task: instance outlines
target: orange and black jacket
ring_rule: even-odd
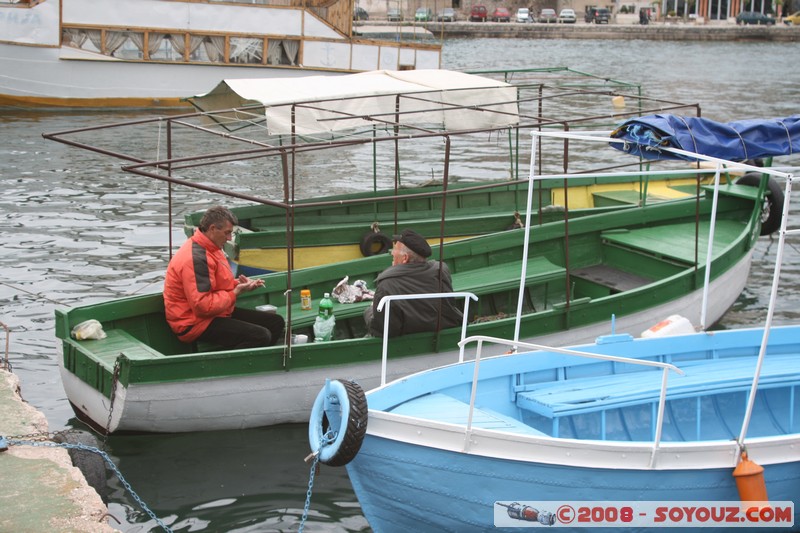
[[[192,342],[203,333],[214,318],[231,316],[236,300],[234,289],[238,282],[234,277],[227,259],[223,251],[197,229],[194,235],[183,244],[168,264],[163,294],[167,320],[173,332],[184,342]]]

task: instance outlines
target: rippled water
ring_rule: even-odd
[[[11,362],[21,379],[24,398],[46,414],[52,431],[76,424],[60,383],[56,360],[59,351],[53,332],[54,308],[158,289],[164,274],[169,237],[165,185],[119,172],[115,161],[42,139],[41,133],[124,120],[133,116],[127,113],[40,113],[0,111],[0,240],[0,320],[11,328]],[[109,438],[110,452],[143,500],[176,531],[253,531],[296,530],[306,494],[309,473],[302,459],[307,448],[304,427],[293,426],[227,433]],[[703,115],[722,121],[798,114],[800,74],[788,58],[793,49],[790,44],[526,40],[479,39],[447,41],[443,66],[454,69],[508,68],[563,66],[620,80],[642,83],[648,96],[701,105]],[[308,531],[358,531],[368,529],[343,469],[324,468],[315,481]],[[763,237],[758,245],[748,287],[722,321],[721,327],[757,324],[764,316],[775,243]],[[124,531],[148,531],[153,525],[115,479],[107,486],[111,511]],[[778,322],[796,321],[800,304],[800,251],[796,242],[789,247],[784,276],[784,299],[776,317]],[[179,212],[201,210],[216,199],[208,193],[182,190],[174,192]],[[339,179],[326,177],[315,184],[314,193],[354,184],[352,173]],[[277,185],[261,175],[259,185],[267,195]],[[179,225],[171,232],[176,243],[184,239]],[[784,163],[800,165],[799,158]]]

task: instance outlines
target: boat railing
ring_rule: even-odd
[[[654,463],[655,456],[660,444],[665,407],[668,376],[669,371],[673,371],[680,375],[684,375],[683,371],[674,365],[669,363],[587,352],[565,348],[560,348],[488,336],[478,335],[464,338],[458,343],[460,350],[460,362],[463,361],[463,352],[467,344],[477,342],[473,377],[465,436],[465,450],[469,446],[472,429],[472,423],[479,377],[479,371],[482,347],[484,342],[508,346],[512,348],[514,352],[521,348],[551,353],[557,353],[579,357],[642,366],[662,368],[662,376],[656,424],[656,429],[651,456],[651,467]]]
[[[389,332],[391,302],[398,300],[435,299],[456,298],[464,298],[464,306],[461,330],[461,339],[460,346],[466,336],[466,331],[468,323],[469,309],[470,300],[477,301],[478,297],[474,294],[470,292],[449,292],[445,293],[428,293],[384,296],[379,302],[376,311],[381,312],[385,307],[382,350],[381,383],[381,387],[386,384]],[[459,362],[463,362],[464,349],[462,346],[459,351]]]
[[[759,350],[758,358],[753,380],[748,398],[748,402],[739,436],[737,440],[741,451],[744,447],[744,443],[755,403],[755,399],[762,367],[767,348],[780,286],[780,280],[787,235],[800,235],[800,229],[788,227],[794,177],[793,173],[785,176],[784,200],[781,224],[778,234],[778,243],[767,311],[761,344]]]
[[[724,159],[669,146],[661,146],[658,150],[697,165],[704,164],[714,168],[715,174],[712,206],[710,216],[709,234],[701,314],[701,328],[705,329],[706,313],[708,302],[710,267],[714,237],[716,214],[721,174],[733,171],[756,172],[774,179],[785,181],[784,199],[772,284],[761,344],[741,429],[737,442],[740,451],[744,449],[744,444],[753,410],[762,367],[767,348],[780,282],[786,236],[800,233],[797,229],[789,229],[788,226],[795,167],[758,167],[748,161],[742,162]],[[531,153],[535,156],[537,146],[544,137],[561,141],[586,141],[607,144],[625,144],[629,141],[596,132],[583,132],[579,133],[548,131],[532,131],[533,145]],[[654,464],[661,428],[664,399],[664,389],[659,404],[659,416],[656,440],[651,457],[651,465]],[[535,163],[532,156],[529,178],[532,182],[543,177],[534,175]],[[514,337],[518,338],[519,322]],[[527,208],[530,212],[530,194]],[[527,234],[524,242],[527,246]],[[516,346],[524,344],[516,342]]]
[[[698,166],[702,164],[712,169],[714,175],[712,205],[710,214],[703,291],[700,318],[700,329],[706,329],[712,255],[714,240],[719,191],[723,174],[739,171],[744,172],[755,172],[777,179],[785,179],[790,184],[792,174],[771,168],[755,166],[755,163],[733,161],[705,155],[667,146],[658,148],[664,153],[671,154],[676,159],[690,162]],[[627,145],[630,141],[612,136],[609,132],[585,131],[581,133],[549,131],[531,131],[532,139],[531,161],[529,177],[530,181],[529,190],[534,187],[534,181],[549,178],[535,173],[537,148],[544,139],[554,139],[558,141],[578,141],[608,145]],[[530,224],[526,222],[523,256],[527,254]],[[516,321],[514,339],[519,338],[519,320]],[[529,191],[528,198],[528,216],[530,216],[531,196]],[[525,287],[520,281],[520,296]],[[786,212],[782,221],[786,223]],[[699,252],[696,248],[696,259]],[[781,234],[785,233],[782,227]],[[520,309],[518,306],[518,317]]]

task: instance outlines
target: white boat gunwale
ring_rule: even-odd
[[[463,426],[382,411],[369,410],[369,436],[435,448],[456,453],[556,465],[564,465],[592,469],[618,469],[622,463],[626,469],[647,471],[701,469],[732,469],[739,461],[740,449],[734,440],[708,441],[702,444],[691,442],[664,442],[654,451],[651,442],[618,442],[541,436],[480,428],[473,428],[468,435]],[[757,457],[760,465],[778,464],[787,460],[800,461],[800,435],[790,439],[773,436],[748,439],[747,448],[751,457]]]

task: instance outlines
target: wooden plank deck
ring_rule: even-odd
[[[516,261],[502,264],[496,264],[463,272],[452,274],[454,289],[458,291],[467,291],[474,292],[481,288],[484,293],[498,292],[518,288],[521,274],[522,261]],[[526,281],[529,286],[545,282],[564,279],[566,272],[565,268],[556,265],[544,257],[535,257],[529,259],[526,272]]]
[[[100,363],[105,367],[112,370],[116,360],[120,354],[124,354],[128,359],[135,360],[146,360],[155,357],[165,357],[165,355],[150,347],[134,337],[125,330],[117,329],[111,329],[106,332],[106,338],[102,339],[82,341],[92,352]]]

